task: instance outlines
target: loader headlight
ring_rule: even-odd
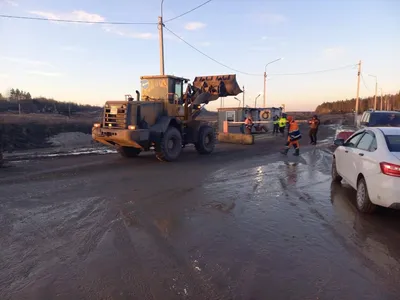
[[[92,125],[96,128],[100,128],[101,124],[99,123],[95,123]]]
[[[128,128],[130,130],[136,130],[136,126],[134,125],[129,125]]]

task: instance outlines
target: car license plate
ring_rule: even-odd
[[[115,116],[118,112],[118,107],[111,107],[110,110],[110,114],[115,114]]]

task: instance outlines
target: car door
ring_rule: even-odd
[[[376,139],[375,134],[370,131],[366,131],[350,154],[350,158],[352,162],[352,166],[349,172],[349,181],[352,185],[357,186],[357,179],[359,174],[363,174],[366,178],[375,171],[376,160],[374,155],[373,155],[377,148]]]
[[[341,146],[335,151],[336,165],[338,173],[349,183],[350,173],[352,169],[352,162],[350,157],[352,154],[353,149],[355,148],[364,133],[364,131],[363,131],[356,134],[349,139]]]

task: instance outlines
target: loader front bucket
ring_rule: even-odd
[[[195,77],[192,85],[196,88],[201,90],[205,94],[198,98],[196,102],[204,103],[207,101],[214,101],[221,97],[232,96],[236,96],[242,92],[236,80],[236,74],[231,74],[227,75],[202,76]],[[201,98],[205,98],[201,100]]]

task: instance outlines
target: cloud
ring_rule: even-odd
[[[84,52],[87,50],[83,48],[82,47],[70,45],[71,46],[62,46],[61,49],[62,51],[78,53]]]
[[[201,45],[199,46],[208,47],[212,44],[210,42],[206,41],[199,44]]]
[[[277,36],[263,36],[262,35],[261,40],[281,40],[285,39],[285,37]]]
[[[0,78],[7,79],[5,78],[9,78],[9,74],[4,73],[0,73]]]
[[[256,52],[268,52],[273,50],[275,48],[270,47],[258,46],[253,46],[255,47],[251,47],[250,46],[249,51]]]
[[[56,20],[67,19],[76,21],[87,22],[103,22],[106,20],[103,16],[96,14],[89,13],[81,10],[77,10],[67,13],[57,13],[42,11],[29,11],[29,13],[41,17],[51,20],[58,21]]]
[[[323,58],[328,59],[335,59],[341,57],[345,54],[345,49],[342,47],[330,47],[332,48],[328,48],[324,49],[322,54]]]
[[[40,71],[36,71],[32,70],[34,71],[27,71],[28,74],[35,75],[50,77],[58,77],[64,75],[60,73],[48,72]]]
[[[14,7],[20,6],[19,5],[16,1],[10,0],[3,0],[1,1],[0,0],[0,4],[1,2]]]
[[[15,63],[27,65],[48,66],[52,66],[50,63],[42,61],[26,59],[27,58],[10,57],[0,56],[0,59]]]
[[[154,34],[149,32],[138,32],[122,29],[116,26],[107,24],[102,27],[105,32],[116,34],[120,36],[136,39],[143,39],[147,40],[156,38],[158,36]]]
[[[272,25],[281,24],[287,22],[288,20],[285,16],[281,14],[267,13],[258,13],[250,16],[252,19],[259,23]]]
[[[185,25],[185,29],[191,31],[198,30],[203,28],[207,25],[206,24],[199,22],[190,22]]]
[[[10,0],[2,0],[4,1],[0,1],[8,5],[15,7],[19,6],[19,5],[16,1]]]
[[[71,20],[85,22],[94,22],[92,23],[105,22],[106,18],[98,14],[89,13],[81,10],[77,10],[67,13],[56,13],[44,11],[30,11],[30,13],[53,21],[58,24],[57,20]],[[156,37],[153,33],[145,32],[139,32],[131,31],[109,24],[105,24],[101,27],[105,32],[112,33],[120,36],[137,39],[152,39]],[[91,25],[90,23],[86,23],[84,24]]]

